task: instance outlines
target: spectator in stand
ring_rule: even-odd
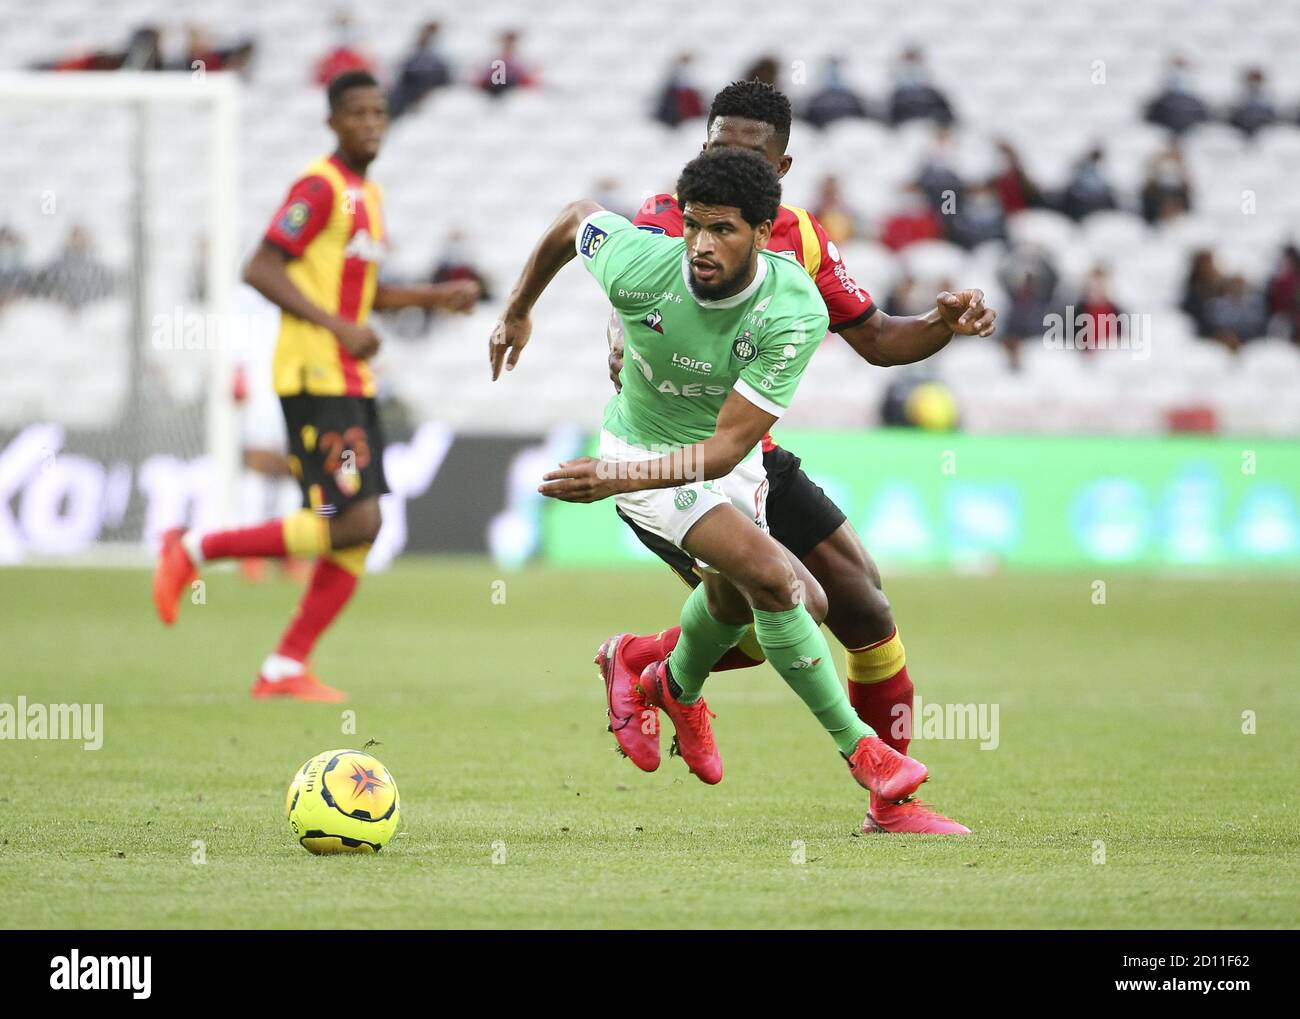
[[[1108,269],[1099,265],[1093,268],[1086,281],[1083,292],[1076,301],[1074,315],[1076,327],[1086,321],[1088,333],[1092,338],[1092,346],[1082,348],[1087,352],[1097,349],[1117,349],[1122,337],[1122,311],[1111,297]]]
[[[898,251],[913,243],[925,240],[941,239],[943,235],[943,222],[939,214],[930,202],[919,184],[911,182],[902,189],[898,206],[886,219],[881,229],[880,242],[892,251]]]
[[[931,145],[919,168],[917,181],[926,197],[940,214],[945,216],[955,214],[962,193],[963,182],[954,168],[955,159],[953,135],[949,127],[941,126],[935,131]]]
[[[111,50],[103,49],[79,52],[34,66],[38,70],[67,71],[108,71],[126,68],[140,70],[161,70],[164,66],[161,51],[161,32],[155,27],[146,25],[133,30],[125,50]]]
[[[1115,209],[1117,205],[1112,188],[1106,176],[1104,167],[1105,151],[1099,144],[1091,149],[1076,165],[1072,176],[1061,195],[1061,212],[1078,222],[1096,211]]]
[[[1170,60],[1163,88],[1148,104],[1145,111],[1145,120],[1165,127],[1177,134],[1181,134],[1195,125],[1210,120],[1210,108],[1194,90],[1189,63],[1183,56],[1175,56]]]
[[[1236,351],[1243,343],[1263,335],[1267,325],[1268,307],[1264,295],[1252,289],[1241,274],[1228,277],[1222,293],[1210,301],[1207,313],[1208,334]]]
[[[500,96],[517,87],[534,87],[537,83],[536,75],[518,56],[519,34],[513,30],[508,30],[501,33],[497,55],[489,63],[488,68],[479,81],[479,86],[491,95]]]
[[[1213,253],[1207,249],[1200,249],[1193,254],[1188,277],[1180,305],[1180,309],[1193,319],[1200,336],[1205,337],[1212,335],[1209,317],[1209,309],[1212,302],[1223,292],[1225,280],[1216,263]]]
[[[1243,75],[1243,93],[1229,113],[1228,122],[1248,136],[1253,136],[1258,130],[1277,121],[1278,115],[1275,105],[1267,93],[1266,73],[1260,68],[1251,67]]]
[[[475,287],[475,301],[491,300],[486,282],[468,249],[465,234],[460,229],[453,229],[449,234],[435,266],[428,278],[428,282],[439,284],[457,284]],[[411,331],[413,335],[425,335],[441,312],[431,309],[419,309],[421,313],[419,326]]]
[[[1186,214],[1191,209],[1191,187],[1182,152],[1175,141],[1153,157],[1148,166],[1147,175],[1141,193],[1142,214],[1148,223],[1166,222]]]
[[[756,59],[754,63],[746,70],[741,80],[756,80],[772,86],[778,89],[779,65],[775,57],[768,55],[763,55]]]
[[[244,39],[231,46],[223,48],[214,45],[209,32],[200,24],[192,23],[186,27],[186,38],[183,56],[170,68],[185,71],[195,71],[201,69],[206,72],[227,71],[241,73],[247,69],[251,63],[255,45],[252,39]]]
[[[31,274],[25,263],[25,245],[20,235],[7,225],[0,227],[0,308],[9,301],[28,292],[31,287]]]
[[[815,216],[821,223],[830,241],[839,244],[847,243],[858,233],[857,216],[841,194],[839,182],[835,175],[829,173],[822,180],[813,212]]]
[[[812,125],[820,129],[842,118],[865,118],[869,116],[868,104],[844,81],[841,58],[833,57],[827,63],[821,88],[814,94],[803,115]]]
[[[161,33],[156,27],[144,26],[134,31],[132,35],[126,51],[123,55],[119,68],[126,70],[156,71],[164,69],[161,47]]]
[[[1046,328],[1045,317],[1055,309],[1054,300],[1059,281],[1059,275],[1047,251],[1036,245],[1023,245],[1009,250],[1000,263],[998,270],[999,281],[1008,296],[1009,309],[1005,324],[1001,330],[1003,344],[1007,352],[1009,364],[1014,371],[1020,367],[1019,346],[1024,339],[1041,338]]]
[[[1273,317],[1274,330],[1300,344],[1300,250],[1294,245],[1288,245],[1283,251],[1280,266],[1269,282],[1268,288],[1270,313]]]
[[[359,44],[356,30],[350,15],[340,9],[333,18],[334,46],[318,60],[314,70],[314,80],[323,87],[345,71],[360,70],[374,73],[374,62]]]
[[[63,248],[55,258],[38,272],[34,289],[37,294],[61,302],[75,311],[86,304],[109,295],[115,288],[114,273],[95,255],[89,234],[79,225],[74,225],[69,232]]]
[[[450,65],[438,46],[440,24],[434,20],[421,25],[413,47],[402,63],[388,96],[389,116],[394,119],[413,109],[433,90],[450,84],[452,77]]]
[[[1042,194],[1024,168],[1017,150],[1006,139],[999,139],[996,144],[1003,167],[990,181],[997,193],[1005,216],[1011,216],[1027,208],[1044,205]]]
[[[486,282],[468,249],[464,232],[455,228],[449,234],[436,266],[430,278],[430,282],[437,283],[465,281],[473,281],[479,287],[479,300],[490,300],[491,296]]]
[[[949,241],[969,250],[989,240],[1006,240],[1006,217],[995,186],[986,182],[967,189],[954,215],[947,219]]]
[[[172,67],[178,70],[196,70],[200,68],[206,71],[218,71],[223,69],[223,56],[212,43],[208,31],[199,23],[191,23],[185,27],[185,44],[183,57]]]
[[[943,125],[951,124],[954,119],[950,104],[942,92],[932,84],[921,50],[915,47],[909,47],[903,53],[894,71],[894,86],[889,103],[889,122],[895,126],[913,119],[929,118]]]
[[[667,79],[661,89],[654,115],[655,119],[670,127],[675,127],[684,121],[705,116],[705,107],[703,98],[693,80],[691,68],[694,58],[690,52],[682,52],[675,58]]]

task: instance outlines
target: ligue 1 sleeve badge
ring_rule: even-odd
[[[744,364],[753,360],[757,353],[757,347],[753,340],[751,330],[746,330],[732,342],[732,356]]]

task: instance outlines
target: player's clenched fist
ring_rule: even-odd
[[[363,360],[371,358],[378,352],[381,341],[379,336],[371,326],[345,320],[340,320],[332,330],[342,346],[354,357]]]
[[[508,312],[496,324],[491,334],[489,346],[489,357],[493,381],[499,377],[504,362],[506,370],[513,370],[524,347],[530,338],[531,330],[531,318],[527,315],[513,315]]]
[[[482,296],[482,286],[476,280],[457,280],[433,285],[432,289],[433,295],[432,306],[448,311],[463,313],[469,312]]]
[[[582,457],[562,463],[557,469],[544,475],[543,482],[537,490],[545,496],[571,502],[588,503],[599,501],[617,494],[616,474],[610,463],[590,457]]]
[[[975,288],[954,292],[944,291],[937,296],[936,307],[945,324],[954,334],[988,336],[992,334],[997,312],[985,306],[983,290]]]

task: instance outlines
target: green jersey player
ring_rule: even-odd
[[[780,185],[769,163],[750,151],[726,148],[703,153],[685,167],[676,185],[683,216],[683,238],[639,230],[627,220],[585,200],[569,205],[536,245],[490,338],[492,378],[515,366],[531,331],[530,310],[556,272],[576,253],[622,317],[626,344],[620,391],[607,404],[598,459],[584,457],[561,465],[542,479],[541,494],[571,502],[592,502],[612,496],[625,515],[694,556],[705,578],[682,607],[681,638],[668,659],[650,664],[638,678],[625,673],[614,678],[609,695],[644,738],[623,748],[658,760],[658,709],[671,717],[681,754],[694,774],[709,784],[721,781],[722,765],[701,691],[712,666],[751,624],[766,657],[827,730],[859,784],[891,800],[909,796],[926,777],[924,765],[891,749],[852,711],[818,624],[825,611],[825,595],[803,565],[767,534],[760,440],[788,407],[803,372],[828,327],[827,311],[817,288],[799,263],[764,250],[779,206]]]

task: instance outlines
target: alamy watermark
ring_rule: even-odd
[[[52,704],[28,703],[25,696],[18,696],[16,704],[0,701],[0,740],[61,740],[82,741],[85,750],[99,750],[103,744],[103,704]]]
[[[597,477],[602,479],[659,480],[671,480],[686,484],[704,480],[703,444],[686,446],[650,446],[647,451],[657,455],[651,458],[632,460],[600,460],[596,469]]]
[[[895,705],[891,711],[891,735],[896,739],[908,738],[909,732],[913,740],[979,740],[981,750],[995,750],[1000,742],[999,720],[1000,712],[998,704],[978,703],[926,703],[918,694],[910,710],[906,704]]]
[[[1064,314],[1051,313],[1044,316],[1043,346],[1055,350],[1120,350],[1130,352],[1133,359],[1141,361],[1149,359],[1151,351],[1152,315],[1144,313],[1092,313],[1077,314],[1074,305],[1067,305]]]
[[[169,312],[159,312],[152,317],[150,324],[150,344],[157,351],[187,351],[224,350],[239,352],[249,352],[255,349],[258,336],[273,334],[275,322],[269,324],[265,314],[217,314],[185,310],[183,306],[177,305]]]

